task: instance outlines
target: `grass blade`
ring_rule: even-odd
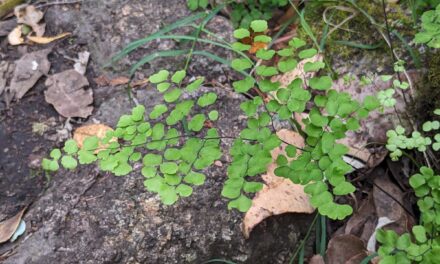
[[[383,46],[383,43],[381,42],[372,45],[368,44],[358,43],[357,42],[341,40],[342,41],[334,41],[335,44],[348,46],[351,47],[356,48],[369,50],[373,50]]]
[[[186,55],[188,54],[189,50],[170,50],[166,51],[161,51],[153,53],[143,58],[130,68],[130,76],[132,76],[136,71],[136,70],[155,59],[163,57],[172,57]],[[193,55],[198,55],[207,57],[222,64],[226,65],[230,67],[231,67],[231,65],[230,61],[228,61],[212,53],[205,51],[200,51],[197,50],[193,51]],[[246,72],[242,71],[238,72],[244,75],[245,76],[247,76],[252,77]]]
[[[234,51],[232,47],[228,45],[223,44],[218,42],[206,39],[197,38],[193,36],[187,35],[161,35],[163,36],[159,36],[155,39],[168,39],[181,40],[185,40],[198,41],[202,43],[210,44],[230,50]]]
[[[131,76],[135,73],[137,69],[157,58],[164,57],[172,57],[184,55],[188,53],[188,50],[170,50],[166,51],[161,51],[153,53],[143,58],[130,68],[130,76]]]
[[[324,50],[325,46],[329,31],[329,25],[326,23],[323,29],[322,35],[319,47],[320,50]],[[333,17],[333,13],[332,16],[330,17]]]
[[[309,237],[314,225],[319,217],[320,216],[319,213],[316,213],[314,218],[310,226],[309,227],[307,232],[304,238],[299,245],[290,259],[289,264],[292,264],[296,258],[299,253],[301,249],[305,247],[305,244]]]
[[[214,263],[221,263],[232,264],[236,264],[236,263],[231,261],[220,259],[213,259],[206,261],[201,264]]]
[[[399,33],[395,30],[391,30],[392,35],[393,34],[401,41],[405,48],[409,53],[413,60],[416,67],[420,69],[421,67],[421,63],[419,55],[417,50],[415,51],[408,43],[400,33]]]
[[[314,35],[312,30],[307,22],[304,17],[304,10],[299,11],[295,5],[292,1],[293,0],[289,0],[289,2],[294,9],[297,14],[299,15],[300,19],[300,23],[303,28],[308,36],[310,37],[318,49],[319,49],[320,46],[319,45],[316,36]]]
[[[320,246],[320,252],[319,252],[321,256],[323,256],[325,255],[327,239],[326,227],[327,229],[326,222],[326,217],[322,215],[320,215],[320,222],[321,226],[320,231],[321,231]]]
[[[231,64],[230,62],[212,53],[205,51],[198,51],[196,50],[192,53],[195,55],[199,55],[207,57],[222,64],[224,64],[228,66],[232,65]]]
[[[370,263],[371,260],[377,256],[378,256],[378,253],[375,253],[363,259],[360,264],[366,264]]]
[[[204,51],[194,51],[193,54],[195,55],[199,55],[207,57],[222,64],[226,65],[230,67],[231,67],[231,62],[224,59],[212,53]],[[240,73],[245,76],[253,78],[252,77],[249,73],[248,73],[244,71],[237,71]]]
[[[301,248],[298,259],[298,263],[300,264],[304,264],[304,253],[305,249],[304,248],[306,247],[301,247]]]
[[[195,39],[194,39],[191,47],[187,56],[187,58],[184,69],[186,71],[188,67],[192,57],[195,47],[197,41],[198,41],[200,34],[201,30],[204,29],[205,26],[224,6],[225,5],[221,5],[217,7],[206,16],[200,24],[196,31],[194,35],[195,37]]]

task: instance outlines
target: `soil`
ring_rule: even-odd
[[[50,47],[52,51],[48,58],[52,64],[49,75],[73,68],[71,58],[75,58],[79,52],[87,50],[92,54],[86,74],[94,94],[94,113],[87,119],[64,119],[44,100],[45,76],[20,100],[8,105],[0,101],[0,221],[12,216],[21,209],[27,207],[24,218],[27,225],[26,232],[17,242],[0,244],[0,260],[9,263],[202,263],[211,259],[226,259],[241,263],[286,263],[307,230],[313,216],[289,214],[270,218],[256,228],[246,241],[241,232],[242,213],[227,210],[226,202],[220,194],[225,177],[228,158],[226,152],[219,165],[206,171],[208,178],[204,186],[196,188],[192,196],[181,200],[174,206],[163,206],[156,195],[144,191],[142,175],[137,171],[125,177],[117,177],[98,171],[94,165],[79,168],[74,171],[64,171],[48,176],[40,170],[39,162],[53,147],[59,147],[64,140],[71,136],[72,129],[86,123],[100,122],[113,126],[120,115],[126,113],[138,102],[150,109],[160,102],[160,97],[150,86],[139,88],[129,94],[126,86],[113,86],[99,85],[94,79],[103,75],[111,77],[126,76],[130,66],[141,58],[156,50],[183,49],[191,43],[179,43],[169,40],[156,40],[137,50],[111,68],[103,67],[115,53],[128,43],[146,36],[166,25],[190,14],[183,0],[171,0],[163,1],[110,0],[106,1],[85,1],[81,4],[49,6],[45,11],[46,35],[54,35],[64,32],[73,32],[71,37],[46,45],[14,47],[9,46],[5,37],[0,37],[0,59],[12,62],[25,53]],[[238,105],[244,99],[219,86],[203,89],[215,89],[219,96],[219,111],[221,115],[218,124],[219,132],[224,135],[235,135],[240,127],[244,125]],[[204,75],[209,82],[229,85],[229,77],[233,75],[225,66],[196,55],[189,68],[189,75],[195,76]],[[183,67],[186,58],[167,57],[144,66],[134,78],[141,79],[162,68],[173,70]],[[232,27],[229,20],[217,15],[209,25],[209,29],[227,39],[231,39]],[[230,58],[230,54],[209,46],[203,48],[225,58]],[[226,150],[231,142],[223,141]],[[188,30],[179,30],[180,35]]]

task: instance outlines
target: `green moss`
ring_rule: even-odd
[[[15,6],[16,6],[24,2],[24,0],[6,0],[4,1],[0,1],[0,18],[4,16],[13,10]]]
[[[429,60],[427,63],[427,72],[421,79],[417,86],[417,92],[413,110],[411,111],[415,115],[414,119],[422,123],[429,120],[432,120],[434,116],[432,112],[436,109],[440,107],[440,51],[436,52],[436,53],[428,55]]]
[[[372,25],[368,18],[359,11],[356,16],[342,26],[342,29],[337,30],[330,35],[326,41],[325,50],[326,56],[331,60],[335,58],[346,60],[352,59],[354,55],[358,56],[368,52],[370,56],[389,56],[389,50],[380,34],[377,30],[376,26]],[[408,15],[401,5],[393,5],[387,14],[390,25],[402,35],[414,35],[414,30],[412,26],[412,18]],[[314,32],[317,36],[319,41],[322,37],[322,33],[325,26],[323,19],[323,13],[325,9],[336,5],[334,4],[319,4],[315,3],[306,5],[305,18]],[[356,2],[363,10],[371,16],[380,24],[383,20],[383,11],[381,5],[373,3],[369,0],[360,0]],[[327,18],[334,24],[338,24],[348,17],[351,13],[332,8],[327,13]],[[374,46],[378,44],[382,44],[382,46],[376,49],[365,49],[357,48],[337,43],[339,41],[345,41]],[[305,31],[300,27],[297,34],[304,39],[309,38]],[[339,4],[339,5],[351,8],[354,8],[348,4]]]

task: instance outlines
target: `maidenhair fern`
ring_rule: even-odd
[[[360,103],[352,99],[348,93],[342,93],[332,89],[332,79],[326,75],[317,75],[309,79],[304,79],[299,76],[286,87],[281,87],[281,83],[271,81],[272,76],[292,70],[303,60],[310,60],[319,52],[312,48],[307,48],[305,41],[295,38],[289,42],[288,47],[278,51],[267,49],[261,49],[256,52],[256,56],[263,61],[272,59],[275,54],[279,56],[280,60],[276,66],[261,64],[257,66],[242,58],[232,61],[232,67],[241,71],[255,68],[256,79],[249,77],[233,83],[236,92],[246,92],[257,85],[260,90],[269,96],[264,100],[258,97],[241,104],[241,108],[248,117],[248,127],[241,132],[241,137],[256,139],[254,143],[238,139],[234,144],[231,153],[233,160],[228,170],[228,179],[222,192],[223,196],[232,199],[239,197],[242,205],[251,203],[244,199],[240,190],[246,192],[248,185],[245,179],[265,172],[268,165],[271,161],[270,150],[278,146],[281,142],[272,129],[272,119],[288,120],[295,124],[293,114],[308,112],[308,117],[303,119],[304,128],[299,126],[294,127],[305,137],[306,147],[297,152],[295,146],[291,146],[285,157],[278,157],[278,166],[275,171],[276,175],[291,179],[295,183],[306,185],[305,190],[311,197],[311,202],[313,206],[317,207],[320,213],[334,219],[342,219],[352,213],[352,208],[348,205],[339,204],[335,202],[335,196],[346,195],[355,191],[355,187],[346,180],[345,176],[352,168],[341,159],[348,152],[348,148],[336,141],[345,137],[345,132],[357,130],[360,126],[359,120],[366,117],[369,111],[376,109],[379,105],[378,100],[372,96],[365,97],[364,102]],[[272,40],[263,34],[267,27],[266,21],[252,21],[251,26],[252,32],[260,34],[253,41],[267,43]],[[309,61],[304,64],[304,72],[317,72],[324,68],[325,64],[320,61]],[[234,36],[240,40],[249,37],[251,33],[248,29],[239,29],[234,32]],[[238,41],[234,46],[242,51],[249,50],[251,46]],[[290,163],[287,158],[295,158]]]
[[[236,58],[230,63],[234,69],[247,75],[244,79],[235,81],[232,85],[237,93],[245,93],[252,89],[258,89],[268,97],[257,96],[240,104],[240,109],[247,115],[247,124],[234,141],[229,153],[232,158],[227,170],[227,177],[221,195],[229,200],[228,208],[235,208],[244,213],[251,207],[251,194],[261,190],[264,185],[255,178],[266,172],[269,164],[273,162],[271,152],[283,143],[274,130],[274,120],[288,120],[303,137],[306,147],[287,146],[285,155],[278,156],[275,174],[305,186],[305,192],[310,195],[312,204],[320,213],[333,219],[342,219],[352,213],[352,208],[347,204],[335,203],[337,197],[355,192],[355,188],[344,176],[351,171],[351,166],[344,162],[343,157],[349,149],[337,141],[345,137],[346,132],[360,129],[359,120],[366,117],[369,112],[381,105],[374,96],[367,96],[363,102],[357,102],[347,93],[333,90],[330,76],[318,74],[326,67],[322,61],[311,59],[319,53],[316,49],[306,47],[305,40],[293,38],[285,49],[277,50],[267,48],[272,39],[265,34],[268,27],[266,21],[257,20],[250,23],[250,28],[237,29],[234,34],[238,41],[231,46],[238,52],[245,52],[255,48],[255,43],[259,48],[255,52],[260,62],[256,63],[245,57]],[[218,96],[212,92],[201,93],[196,100],[183,100],[182,94],[196,91],[203,83],[203,78],[198,78],[188,84],[185,71],[170,72],[166,70],[161,70],[148,78],[163,97],[165,104],[156,105],[148,114],[141,104],[134,108],[131,114],[121,116],[116,128],[101,139],[94,137],[87,138],[80,150],[74,140],[68,140],[62,150],[55,149],[50,153],[51,159],[43,160],[43,168],[50,171],[58,170],[59,159],[64,168],[73,169],[79,164],[98,163],[101,170],[110,172],[119,177],[132,172],[134,163],[142,162],[141,174],[145,177],[144,184],[147,190],[158,194],[163,203],[169,205],[175,203],[179,198],[191,195],[194,186],[202,185],[207,177],[202,172],[222,156],[219,144],[222,137],[215,128],[206,128],[207,119],[215,123],[220,114],[214,106]],[[285,87],[270,79],[275,75],[293,70],[305,59],[304,72],[316,73],[313,78],[298,77]],[[279,57],[278,63],[274,66],[264,62],[270,60],[275,56]],[[299,121],[294,119],[294,113],[308,116]]]
[[[216,129],[205,129],[204,123],[208,118],[215,122],[219,114],[213,111],[207,117],[203,114],[194,114],[194,108],[205,108],[215,103],[217,95],[213,93],[206,93],[197,100],[180,100],[182,92],[192,92],[198,89],[203,82],[203,78],[199,78],[184,87],[181,84],[186,75],[185,71],[178,71],[171,75],[168,71],[162,70],[148,78],[150,82],[156,85],[157,90],[163,94],[163,98],[167,105],[156,105],[150,113],[146,113],[144,106],[138,105],[133,109],[131,114],[121,116],[114,131],[107,132],[105,138],[90,137],[84,140],[83,146],[80,150],[75,141],[71,140],[66,141],[63,150],[64,156],[58,148],[50,153],[51,160],[45,158],[42,164],[44,169],[51,171],[59,170],[58,160],[62,159],[60,164],[67,169],[74,169],[78,164],[90,164],[97,161],[101,170],[110,172],[117,176],[123,176],[133,171],[133,163],[142,162],[141,174],[145,177],[144,185],[147,190],[159,194],[163,203],[169,205],[175,203],[179,197],[187,197],[191,195],[194,186],[202,185],[207,177],[201,172],[222,156],[219,146],[220,138]],[[182,127],[186,124],[186,130]]]

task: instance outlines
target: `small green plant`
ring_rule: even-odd
[[[440,129],[440,122],[435,120],[422,123],[422,132],[413,129],[409,137],[407,131],[403,126],[399,125],[393,130],[386,131],[388,139],[386,147],[390,152],[390,156],[392,160],[396,161],[404,155],[410,158],[419,167],[419,172],[413,175],[409,179],[409,185],[413,188],[415,195],[418,199],[417,204],[420,214],[419,225],[414,226],[410,232],[399,235],[394,231],[381,229],[377,231],[376,238],[381,244],[378,252],[381,264],[396,263],[440,263],[440,242],[439,238],[440,216],[437,211],[440,209],[440,176],[435,173],[430,167],[430,163],[426,154],[431,148],[435,151],[440,150],[440,133],[435,133],[432,137],[422,133],[431,133]],[[420,166],[407,151],[414,150],[423,153],[427,166]],[[403,89],[407,89],[409,84],[397,80],[393,82],[393,87],[384,91]],[[404,64],[399,60],[395,65],[394,69],[396,73],[404,71]],[[384,107],[391,107],[395,104],[389,104],[381,100]],[[440,115],[440,108],[433,111],[436,116]],[[387,100],[395,99],[391,95]],[[390,80],[387,76],[385,80]]]
[[[280,83],[270,81],[272,76],[292,70],[302,60],[309,59],[318,54],[318,50],[311,48],[306,48],[306,42],[294,37],[289,43],[288,47],[278,51],[266,49],[257,50],[256,56],[262,60],[269,60],[276,54],[281,58],[276,66],[259,65],[255,67],[255,72],[259,80],[257,84],[260,90],[269,95],[270,100],[261,108],[268,111],[259,112],[264,101],[258,97],[241,105],[241,109],[251,118],[248,127],[241,133],[254,138],[264,133],[269,135],[269,128],[261,128],[261,123],[266,126],[270,124],[270,118],[276,118],[282,120],[289,120],[293,125],[295,121],[292,117],[294,113],[305,113],[307,104],[311,107],[307,117],[301,121],[306,125],[304,129],[297,125],[293,126],[305,137],[307,146],[299,152],[294,146],[288,147],[286,156],[279,156],[277,160],[278,167],[275,171],[276,175],[291,179],[295,183],[305,185],[305,190],[311,197],[312,205],[318,208],[321,214],[333,219],[342,219],[352,213],[352,208],[348,205],[344,205],[334,202],[335,196],[345,195],[355,191],[355,187],[346,180],[345,176],[352,168],[341,159],[348,151],[347,147],[335,141],[344,137],[347,131],[353,131],[359,128],[359,119],[366,117],[369,111],[376,109],[380,104],[374,96],[367,96],[364,102],[360,103],[352,99],[349,94],[338,92],[332,89],[332,79],[326,75],[318,76],[308,79],[297,78],[286,87],[281,87]],[[235,178],[241,178],[247,174],[237,175],[237,171],[233,165],[231,171],[236,173],[227,176],[233,183],[226,182],[224,189],[236,195],[241,187],[241,180],[235,185]],[[237,92],[245,92],[254,87],[255,81],[248,76],[246,79],[232,83]],[[318,72],[326,66],[323,62],[307,62],[304,66],[305,72]],[[232,67],[238,70],[245,70],[253,67],[251,63],[243,59],[237,59],[232,62]],[[233,158],[232,165],[236,163],[242,164],[242,159],[253,161],[248,153],[232,154]],[[250,28],[255,32],[263,32],[268,27],[261,21],[253,21]],[[245,29],[239,29],[234,32],[234,36],[239,39],[248,37],[251,32]],[[267,161],[260,161],[257,173],[263,173],[266,166],[270,161],[270,157],[266,153]],[[245,50],[251,48],[238,42],[235,46]],[[238,141],[234,145],[238,145],[237,149],[242,149],[244,142]],[[260,40],[270,41],[267,36],[261,35]],[[288,158],[295,157],[294,161],[288,162]],[[262,123],[260,119],[268,121]],[[230,189],[236,189],[233,193]]]
[[[208,7],[209,1],[210,0],[187,0],[187,5],[190,10],[194,11],[200,8],[204,9]]]
[[[249,195],[258,191],[264,186],[253,178],[267,171],[267,166],[272,162],[271,151],[279,146],[282,142],[273,128],[273,119],[286,120],[305,138],[306,146],[300,149],[292,145],[287,146],[285,155],[280,155],[277,159],[276,175],[284,177],[305,186],[305,192],[311,196],[311,202],[322,215],[335,219],[343,219],[352,213],[351,205],[335,203],[336,197],[352,193],[356,189],[344,176],[353,168],[342,160],[349,149],[336,141],[345,137],[345,132],[360,129],[359,120],[368,116],[369,112],[379,107],[381,103],[373,96],[367,96],[362,103],[353,100],[349,94],[332,89],[332,79],[324,74],[307,79],[297,78],[286,87],[281,87],[280,83],[271,81],[272,76],[292,70],[303,60],[310,59],[319,53],[316,49],[306,47],[306,42],[294,37],[287,47],[279,51],[263,48],[258,50],[255,55],[263,61],[269,61],[275,56],[279,57],[277,65],[256,64],[245,56],[233,60],[230,65],[236,70],[244,73],[247,77],[232,84],[236,92],[243,93],[256,88],[268,95],[266,99],[258,96],[242,103],[240,107],[248,118],[246,128],[241,131],[230,149],[232,161],[227,170],[228,176],[221,195],[229,200],[228,209],[235,208],[244,213],[252,206]],[[204,170],[223,154],[218,146],[222,138],[214,128],[206,129],[204,123],[208,118],[215,122],[219,114],[214,105],[218,95],[211,92],[202,95],[196,100],[181,100],[181,94],[194,92],[203,82],[203,77],[188,84],[184,81],[186,71],[177,71],[173,75],[164,69],[148,78],[162,95],[166,104],[157,105],[148,115],[143,106],[136,106],[130,115],[120,117],[116,130],[101,140],[95,137],[88,138],[84,143],[84,147],[80,150],[72,140],[66,141],[63,151],[55,150],[51,153],[51,160],[45,159],[42,166],[47,170],[54,171],[58,169],[58,159],[64,168],[73,169],[79,164],[88,164],[97,161],[101,170],[109,171],[118,176],[126,175],[133,170],[132,164],[141,161],[143,165],[141,173],[145,178],[144,184],[147,190],[157,193],[165,204],[174,204],[178,198],[191,195],[193,186],[203,184],[205,180]],[[272,39],[264,33],[268,30],[267,21],[257,20],[250,23],[250,29],[241,28],[234,31],[234,36],[239,40],[250,37],[251,31],[258,34],[253,41],[268,44]],[[322,61],[304,63],[305,72],[321,72],[325,65]],[[247,52],[252,46],[238,41],[231,45],[237,53]],[[294,113],[309,115],[302,120],[304,130],[293,117]]]
[[[231,3],[231,12],[230,16],[233,23],[234,27],[241,27],[245,28],[249,27],[250,23],[255,20],[269,20],[273,15],[274,9],[288,5],[288,0],[252,0],[250,1],[246,1],[246,3]]]
[[[376,238],[381,244],[378,253],[381,258],[380,264],[397,263],[440,263],[440,242],[439,238],[440,216],[437,211],[440,209],[440,175],[436,175],[432,169],[422,165],[420,172],[410,177],[409,181],[410,185],[414,190],[418,200],[417,204],[421,214],[420,219],[420,224],[413,227],[411,233],[405,233],[399,236],[394,230],[378,230]]]
[[[65,169],[75,169],[79,163],[83,165],[98,162],[101,170],[110,172],[117,176],[123,176],[133,171],[132,163],[142,162],[141,174],[145,177],[144,184],[147,190],[158,194],[164,204],[174,204],[179,197],[189,197],[193,191],[192,187],[203,184],[206,177],[201,171],[210,165],[222,155],[219,146],[220,138],[216,129],[205,129],[204,122],[209,118],[214,122],[217,117],[215,110],[209,112],[208,117],[203,114],[194,114],[195,108],[201,109],[208,108],[215,103],[217,96],[213,93],[207,93],[195,100],[181,100],[180,97],[183,92],[193,92],[198,89],[203,82],[203,78],[198,78],[184,87],[181,84],[186,75],[185,71],[177,71],[172,75],[164,69],[149,77],[150,82],[156,84],[157,90],[163,94],[163,99],[168,105],[162,104],[156,105],[152,111],[147,115],[143,106],[139,105],[135,107],[130,115],[122,115],[115,130],[107,133],[102,140],[95,136],[86,138],[80,150],[75,141],[71,140],[66,141],[63,149],[54,149],[50,154],[51,159],[44,159],[42,165],[45,170],[54,171],[59,169],[58,160]],[[162,116],[166,113],[169,113],[167,117]],[[148,121],[155,121],[154,125]]]
[[[424,12],[421,18],[422,26],[423,31],[416,34],[414,41],[417,43],[421,43],[425,44],[430,47],[435,48],[440,48],[440,3],[435,10],[431,10]]]
[[[240,1],[242,2],[228,1],[227,3],[231,10],[230,17],[234,27],[249,27],[251,21],[261,19],[268,20],[272,18],[274,10],[277,8],[285,6],[289,3],[288,0],[251,0],[247,1]],[[209,2],[208,0],[187,0],[187,5],[190,10],[194,11],[198,9],[207,9]]]

